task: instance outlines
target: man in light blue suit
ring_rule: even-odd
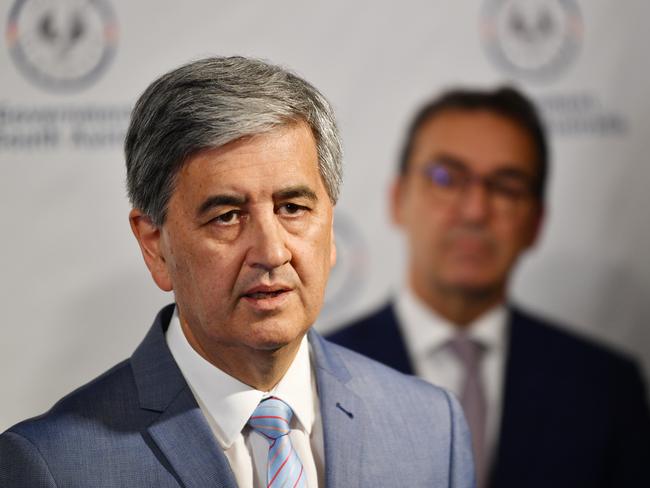
[[[457,402],[445,391],[325,341],[311,328],[321,308],[327,277],[336,257],[332,221],[341,175],[341,144],[329,104],[314,87],[286,70],[257,60],[236,57],[199,60],[156,79],[136,103],[126,140],[127,184],[133,208],[129,220],[154,281],[162,290],[173,291],[176,303],[163,309],[133,356],[58,402],[48,413],[16,425],[0,436],[0,487],[247,487],[251,486],[328,487],[473,487],[474,479],[469,433]]]

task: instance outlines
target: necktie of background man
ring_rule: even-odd
[[[461,391],[460,399],[472,436],[472,441],[478,488],[485,488],[486,472],[485,448],[486,404],[484,389],[481,378],[481,371],[480,364],[483,352],[482,345],[465,334],[457,334],[449,343],[450,348],[458,357],[463,367],[465,375]]]

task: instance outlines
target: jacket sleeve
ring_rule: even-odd
[[[450,488],[476,488],[475,475],[470,433],[463,413],[462,408],[454,396],[445,391],[450,410],[451,426],[451,435],[449,481]]]
[[[53,488],[57,486],[46,462],[37,449],[31,442],[22,436],[13,432],[6,432],[0,436],[0,487],[7,488]]]

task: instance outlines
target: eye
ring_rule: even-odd
[[[241,215],[240,210],[231,210],[224,213],[214,218],[213,221],[221,225],[232,225],[238,223],[240,219]]]
[[[450,186],[453,180],[451,174],[448,169],[440,166],[432,168],[430,173],[430,177],[433,182],[441,186]]]
[[[455,188],[453,187],[461,186],[468,176],[461,170],[442,164],[432,164],[424,169],[425,174],[434,185],[441,188]]]
[[[307,207],[294,203],[285,203],[280,205],[278,209],[278,213],[287,216],[297,216],[301,215],[309,210]]]
[[[511,199],[520,199],[528,196],[531,192],[531,186],[529,182],[520,178],[506,177],[501,178],[495,178],[491,180],[486,180],[486,183],[491,191],[495,193]]]

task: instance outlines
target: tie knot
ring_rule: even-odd
[[[467,370],[477,369],[483,352],[483,346],[477,341],[468,337],[466,334],[456,334],[454,338],[449,341],[449,346],[454,353],[456,354]]]
[[[293,414],[291,407],[279,399],[274,397],[270,397],[260,402],[248,421],[248,425],[257,432],[263,435],[270,442],[290,432],[290,424]]]

